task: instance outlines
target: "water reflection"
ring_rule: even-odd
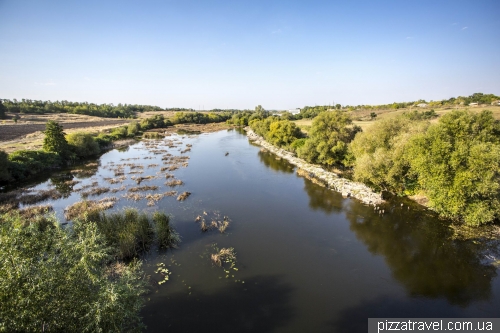
[[[161,332],[165,331],[174,332],[195,332],[212,331],[221,333],[228,332],[273,332],[276,328],[286,325],[295,315],[290,303],[292,288],[279,277],[275,276],[260,276],[245,280],[246,284],[234,284],[221,290],[214,294],[207,294],[200,292],[189,296],[181,292],[170,295],[168,300],[158,299],[158,307],[153,303],[148,304],[147,312],[143,312],[144,322],[148,327],[148,331]]]
[[[69,172],[65,172],[63,173],[57,174],[49,178],[51,183],[60,194],[65,198],[66,198],[73,192],[73,188],[75,184],[76,183],[72,181],[74,176]]]
[[[491,292],[491,281],[496,275],[496,268],[490,265],[484,265],[481,261],[484,255],[482,245],[471,242],[459,241],[451,239],[452,232],[444,221],[438,220],[436,216],[428,211],[402,208],[399,204],[385,206],[386,214],[382,215],[375,214],[372,208],[364,206],[353,200],[347,206],[346,215],[350,222],[350,229],[355,232],[357,238],[365,243],[371,253],[383,255],[393,274],[394,278],[404,285],[410,295],[437,298],[443,297],[453,304],[465,306],[473,301],[489,299]]]
[[[304,178],[304,189],[307,193],[309,197],[309,207],[314,210],[322,210],[329,214],[335,212],[337,213],[342,211],[342,195],[329,189],[315,184],[309,180]]]
[[[269,152],[260,150],[262,151],[257,152],[261,162],[267,167],[272,169],[276,171],[287,173],[291,173],[294,171],[294,167],[289,163],[279,158],[275,155]]]

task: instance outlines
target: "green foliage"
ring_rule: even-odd
[[[67,135],[67,140],[70,150],[75,153],[77,157],[81,158],[85,158],[96,155],[100,153],[100,149],[99,144],[95,141],[93,136],[89,133],[78,132]]]
[[[63,163],[61,156],[53,152],[49,152],[41,150],[32,151],[30,150],[20,150],[9,154],[8,158],[10,162],[9,170],[12,177],[17,180],[23,180],[39,173],[47,171],[61,166]]]
[[[271,122],[269,126],[269,130],[265,136],[266,140],[272,144],[281,147],[287,147],[298,138],[302,136],[299,128],[293,122],[286,120],[279,120]]]
[[[500,216],[500,124],[494,120],[491,112],[487,111],[476,113],[469,111],[453,111],[440,118],[438,124],[432,125],[426,133],[415,137],[410,148],[412,169],[418,176],[419,183],[429,197],[431,207],[445,217],[459,218],[469,225],[479,225],[492,221]]]
[[[0,119],[4,119],[6,115],[7,109],[3,104],[1,100],[0,101]]]
[[[109,136],[112,140],[117,140],[122,139],[127,137],[127,132],[128,134],[127,127],[125,126],[121,126],[113,129]]]
[[[164,213],[159,212],[155,212],[152,218],[154,225],[158,247],[161,248],[169,248],[175,246],[180,241],[180,237],[175,231],[170,224],[170,220],[168,216]]]
[[[192,123],[201,124],[223,122],[228,120],[234,115],[230,112],[212,113],[188,112],[177,112],[174,116],[172,122],[173,124]]]
[[[417,134],[425,132],[428,126],[428,122],[415,122],[403,116],[383,119],[376,122],[364,132],[358,133],[350,146],[350,164],[354,166],[354,179],[368,185],[377,190],[384,190],[399,193],[406,191],[411,190],[415,182],[414,175],[410,175],[410,163],[408,159],[407,145],[411,137]]]
[[[328,106],[314,106],[316,107],[305,106],[305,107],[301,109],[299,114],[295,117],[298,119],[309,118],[314,118],[320,114],[327,111],[331,108]]]
[[[12,179],[10,172],[10,162],[8,158],[8,154],[5,152],[0,150],[0,183],[8,181]]]
[[[146,286],[139,264],[106,266],[110,258],[108,250],[94,223],[88,223],[76,226],[74,230],[65,229],[53,218],[40,217],[35,221],[27,220],[16,213],[1,216],[0,231],[0,292],[0,332],[110,332],[139,331],[141,324],[139,313],[143,303],[142,295],[146,293]]]
[[[99,231],[104,237],[107,245],[115,249],[114,255],[120,259],[128,259],[136,257],[141,253],[149,250],[156,238],[159,247],[163,248],[175,246],[180,240],[178,235],[170,225],[168,216],[158,212],[153,215],[152,220],[146,213],[139,213],[136,209],[128,208],[121,212],[110,213],[99,212],[88,215],[86,219],[80,219],[76,221],[77,225],[87,223],[91,221],[96,223]]]
[[[139,124],[140,123],[138,123],[134,121],[129,124],[127,128],[127,134],[129,137],[133,137],[134,136],[139,132],[141,128]]]
[[[315,118],[312,124],[308,139],[302,147],[298,151],[298,156],[306,160],[311,163],[316,163],[328,166],[343,163],[347,153],[349,143],[354,138],[355,134],[361,131],[361,128],[357,126],[352,126],[352,121],[349,115],[344,112],[336,110],[329,112],[322,112]]]
[[[53,152],[60,155],[64,157],[67,155],[68,149],[68,144],[65,137],[65,134],[61,125],[54,121],[51,120],[46,123],[46,128],[44,132],[45,136],[43,142],[43,149],[48,152]]]
[[[429,120],[438,117],[434,109],[432,109],[428,111],[424,111],[420,112],[416,110],[414,110],[410,112],[404,112],[403,115],[407,118],[411,120]]]
[[[299,149],[304,145],[307,139],[305,138],[300,138],[293,141],[290,146],[291,150],[296,152]]]

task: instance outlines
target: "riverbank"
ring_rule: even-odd
[[[368,187],[366,185],[359,183],[340,177],[335,173],[326,171],[317,165],[311,164],[293,155],[292,153],[268,143],[264,138],[258,135],[249,127],[245,127],[246,134],[250,140],[268,150],[279,157],[286,160],[300,169],[296,173],[307,178],[315,179],[319,180],[319,184],[326,186],[328,188],[341,193],[345,197],[350,197],[355,198],[368,205],[378,205],[384,203],[381,194],[375,193]]]

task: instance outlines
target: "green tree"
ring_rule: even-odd
[[[0,232],[0,293],[0,332],[111,332],[138,331],[141,324],[139,312],[143,304],[142,296],[145,292],[145,285],[139,264],[133,263],[128,266],[121,264],[106,266],[110,259],[109,251],[102,236],[98,232],[95,223],[87,223],[75,225],[75,229],[63,228],[54,218],[41,216],[29,220],[16,213],[1,215]]]
[[[416,136],[412,141],[411,152],[411,167],[418,176],[419,184],[425,191],[430,201],[431,207],[445,217],[458,218],[470,225],[478,225],[493,221],[500,216],[500,123],[493,118],[491,111],[484,111],[477,113],[465,110],[451,112],[441,117],[438,123],[431,126],[425,134]]]
[[[308,139],[305,143],[298,151],[298,156],[305,159],[311,163],[318,163],[328,166],[343,163],[348,149],[348,144],[361,129],[359,126],[352,126],[352,120],[348,114],[338,110],[334,111],[320,113],[313,121]]]
[[[398,117],[382,119],[376,122],[365,131],[357,134],[355,138],[350,145],[350,153],[351,157],[350,164],[353,165],[354,179],[364,183],[377,190],[384,190],[398,193],[402,193],[410,187],[410,191],[415,185],[415,179],[414,175],[410,174],[410,163],[408,157],[407,147],[409,141],[414,135],[425,132],[428,126],[428,122],[422,122],[412,121],[403,115]]]
[[[44,132],[45,136],[43,142],[43,148],[45,151],[52,152],[56,153],[64,157],[67,156],[68,149],[68,145],[63,128],[60,124],[51,120],[46,123],[46,128]]]
[[[0,119],[4,119],[5,117],[6,111],[7,113],[7,108],[3,105],[2,101],[0,99]]]
[[[11,180],[11,175],[9,171],[10,163],[8,159],[8,154],[0,149],[0,182],[3,182]]]
[[[301,136],[300,129],[293,122],[286,120],[278,120],[280,121],[275,121],[270,124],[268,133],[265,135],[266,140],[274,145],[281,147],[284,146],[288,146],[294,141]]]

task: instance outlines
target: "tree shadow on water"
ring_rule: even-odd
[[[261,162],[267,167],[272,169],[273,170],[285,173],[293,173],[294,169],[293,165],[288,162],[288,161],[281,159],[275,155],[269,152],[258,151],[258,155],[259,157]]]
[[[294,312],[290,304],[292,288],[276,276],[258,276],[245,280],[245,284],[235,283],[213,294],[207,294],[194,291],[190,296],[185,292],[172,294],[166,299],[151,301],[143,311],[144,322],[147,326],[147,332],[216,332],[220,333],[229,332],[271,332],[277,328],[284,325],[293,318]]]

